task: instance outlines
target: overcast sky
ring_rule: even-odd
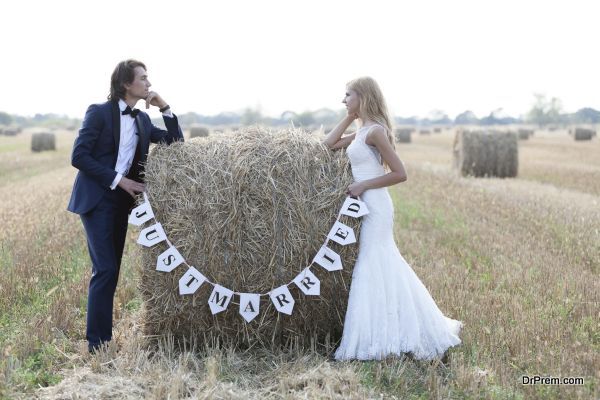
[[[275,116],[288,109],[300,112],[325,107],[339,109],[347,80],[368,74],[379,82],[393,114],[400,116],[426,116],[431,110],[441,109],[452,117],[469,108],[480,117],[499,107],[516,117],[530,109],[534,91],[560,98],[566,111],[572,112],[584,106],[600,109],[600,1],[572,0],[511,0],[311,1],[213,1],[207,2],[175,1],[40,1],[18,0],[2,4],[0,82],[0,110],[23,115],[52,112],[81,118],[89,104],[105,101],[111,72],[119,60],[134,57],[146,63],[153,88],[169,102],[176,113],[192,111],[207,115],[259,106],[264,114]]]

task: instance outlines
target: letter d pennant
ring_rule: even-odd
[[[366,203],[351,197],[347,197],[344,203],[340,212],[345,215],[347,215],[351,217],[356,218],[360,217],[369,213]]]

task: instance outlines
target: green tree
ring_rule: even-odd
[[[262,122],[263,119],[262,114],[259,109],[255,110],[248,108],[247,107],[241,117],[241,124],[244,125],[249,125],[256,124]]]
[[[533,105],[527,115],[527,120],[540,126],[557,123],[561,121],[562,104],[561,100],[553,96],[549,101],[544,94],[538,93],[534,93],[535,100]]]
[[[0,125],[10,125],[13,121],[13,119],[11,115],[5,112],[0,111]]]

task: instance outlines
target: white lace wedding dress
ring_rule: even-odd
[[[410,352],[416,359],[430,359],[442,357],[447,348],[462,343],[458,336],[462,323],[444,316],[425,287],[399,252],[393,237],[393,204],[386,187],[364,191],[360,199],[367,204],[370,213],[363,217],[359,240],[359,251],[353,274],[344,326],[342,341],[334,356],[336,360],[357,359],[361,360],[382,359],[389,355],[399,355]],[[351,163],[354,180],[358,182],[380,176],[386,173],[380,162],[381,158],[376,148],[365,143],[366,136],[375,124],[358,130],[354,140],[346,150]]]

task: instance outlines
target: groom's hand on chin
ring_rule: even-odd
[[[145,191],[145,184],[129,179],[125,177],[122,177],[118,184],[118,186],[128,193],[134,198],[136,197],[136,194],[141,193]]]
[[[151,90],[145,100],[146,104],[146,109],[148,109],[151,105],[156,107],[161,108],[165,107],[167,104],[165,100],[157,93]]]

